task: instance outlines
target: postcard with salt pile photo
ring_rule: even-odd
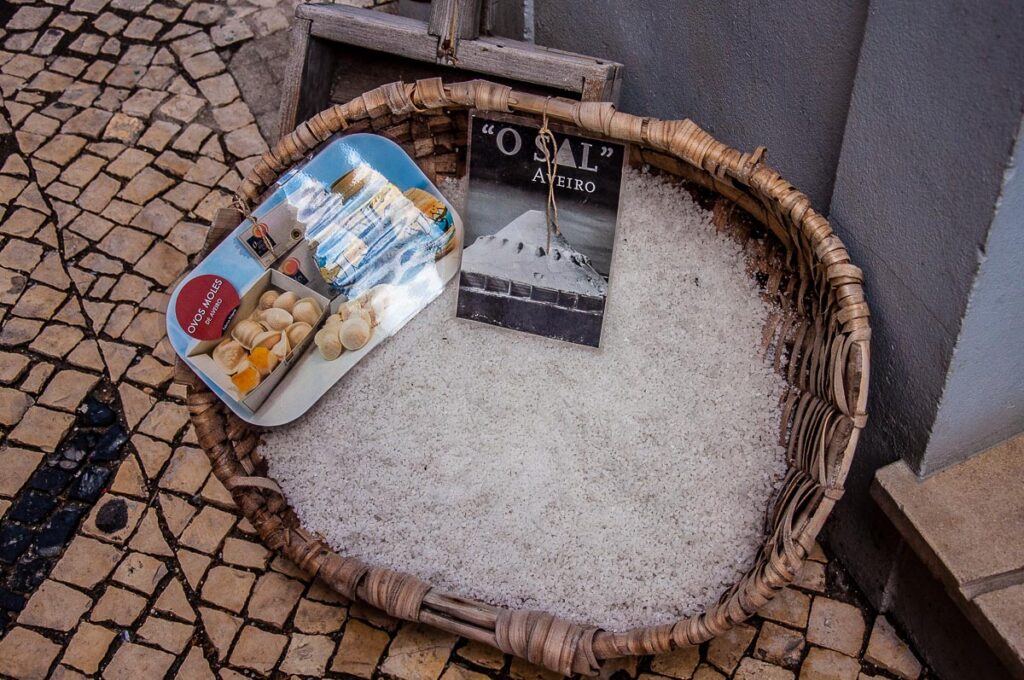
[[[609,280],[625,151],[624,145],[574,134],[571,128],[553,124],[544,129],[515,116],[472,115],[466,226],[457,315],[463,318],[579,344],[599,347]]]

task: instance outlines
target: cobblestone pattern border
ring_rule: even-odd
[[[22,461],[18,474],[23,476],[30,464],[39,457],[42,462],[27,478],[0,524],[0,634],[4,631],[22,609],[28,596],[47,576],[73,535],[80,521],[114,479],[123,456],[128,434],[116,411],[110,407],[113,391],[108,384],[83,401],[77,412],[71,435],[55,453],[34,455],[30,450],[8,448],[3,455],[20,457]],[[6,478],[4,484],[12,486],[16,479],[13,475]]]

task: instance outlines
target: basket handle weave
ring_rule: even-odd
[[[793,580],[839,497],[866,414],[870,329],[862,276],[826,219],[812,208],[808,199],[763,162],[764,148],[746,154],[720,143],[689,120],[664,121],[617,112],[611,103],[584,102],[517,92],[506,86],[480,80],[450,84],[432,79],[384,85],[347,103],[331,107],[299,125],[260,158],[238,188],[237,197],[242,207],[250,208],[283,171],[354,122],[381,117],[459,109],[525,113],[575,125],[585,131],[659,152],[677,174],[698,181],[732,200],[774,232],[800,271],[798,306],[811,285],[822,300],[819,317],[801,326],[795,342],[804,350],[795,381],[801,389],[786,401],[784,418],[793,425],[789,444],[790,469],[770,516],[771,531],[754,566],[708,610],[673,623],[615,632],[577,625],[540,612],[507,610],[443,593],[415,577],[374,567],[336,553],[320,538],[305,532],[279,492],[251,482],[261,467],[256,434],[226,410],[212,393],[198,388],[190,391],[189,404],[197,435],[217,473],[269,548],[281,551],[309,575],[318,575],[346,597],[365,601],[403,619],[422,622],[494,646],[566,675],[596,673],[599,660],[628,655],[655,654],[707,641],[748,618]]]
[[[244,205],[250,206],[281,173],[313,150],[332,135],[347,128],[348,120],[377,116],[383,109],[394,115],[453,107],[512,113],[546,114],[553,120],[572,124],[588,132],[619,140],[633,142],[680,157],[718,177],[730,175],[745,182],[764,156],[763,146],[751,154],[744,154],[718,142],[690,120],[666,121],[618,112],[610,102],[588,102],[512,91],[510,87],[484,80],[477,80],[445,85],[439,77],[410,83],[396,82],[379,87],[346,104],[333,106],[300,123],[294,131],[283,137],[268,151],[264,153],[239,186],[236,196]]]

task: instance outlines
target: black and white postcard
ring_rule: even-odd
[[[549,182],[546,155],[549,146],[539,139],[539,127],[534,121],[490,114],[472,116],[468,201],[457,316],[593,347],[599,346],[609,279],[625,151],[623,144],[582,136],[563,126],[549,126],[555,138],[557,166],[553,183],[557,218],[557,229],[548,219]]]

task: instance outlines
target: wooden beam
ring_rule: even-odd
[[[605,88],[592,88],[588,93],[585,88],[588,81],[603,83],[619,78],[620,64],[602,61],[532,44],[491,37],[482,37],[477,40],[464,42],[460,47],[458,62],[459,67],[478,72],[555,88],[588,96],[580,97],[586,100],[604,100]]]
[[[440,38],[448,35],[454,21],[455,27],[454,38],[469,40],[476,39],[479,35],[481,11],[481,0],[432,0],[428,28],[429,34]]]
[[[617,96],[621,64],[502,38],[482,37],[461,42],[453,66],[486,75],[512,79],[582,95],[583,99],[606,99]],[[437,54],[437,39],[427,32],[427,23],[413,19],[338,5],[300,5],[296,12],[297,18],[310,20],[310,36],[349,45],[393,54],[427,62],[440,63]]]
[[[309,47],[311,19],[296,17],[292,29],[290,50],[282,82],[282,98],[279,111],[279,134],[283,136],[290,133],[298,119],[301,94],[301,87],[304,81],[304,73]]]
[[[311,20],[311,35],[336,42],[399,55],[423,61],[436,62],[436,39],[427,34],[425,22],[400,16],[368,10],[360,10],[342,5],[304,5],[297,6],[296,17]]]

